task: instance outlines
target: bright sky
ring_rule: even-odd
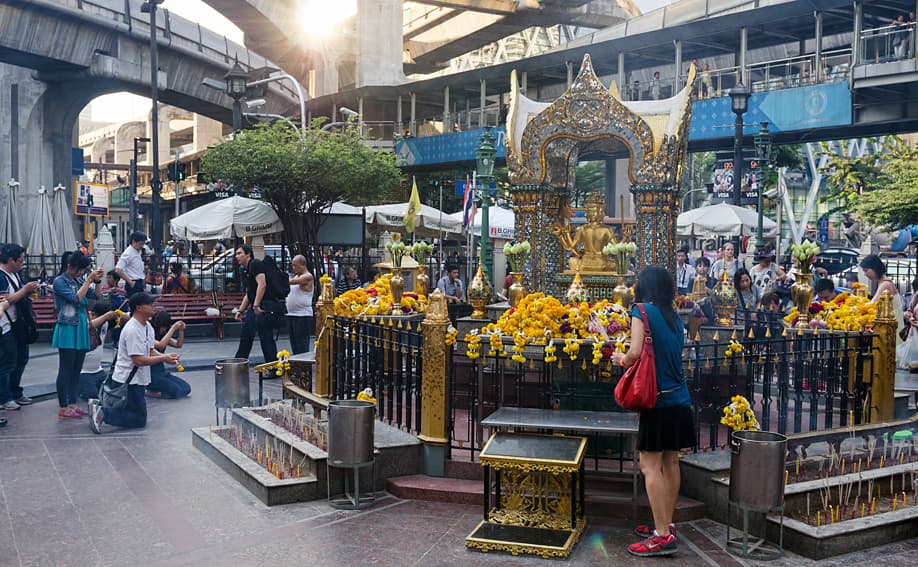
[[[179,16],[195,22],[200,22],[213,31],[226,36],[232,41],[243,45],[243,34],[239,28],[201,0],[165,0],[162,7]],[[125,122],[147,114],[150,109],[150,99],[126,93],[116,93],[97,98],[91,104],[91,120],[102,122]],[[302,0],[302,16],[305,28],[307,23],[315,29],[331,30],[332,28],[327,22],[353,14],[356,10],[357,0]],[[653,10],[672,2],[674,0],[635,0],[635,4],[644,12]]]

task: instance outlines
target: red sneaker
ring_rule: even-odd
[[[82,417],[88,416],[89,412],[79,407],[74,407],[76,408],[71,408]]]
[[[660,536],[655,534],[638,543],[632,544],[627,549],[633,555],[643,557],[662,556],[674,554],[677,550],[677,546],[675,537],[672,533],[666,536]]]
[[[650,537],[654,532],[654,526],[651,524],[642,524],[635,527],[635,534],[643,538]],[[669,532],[675,536],[677,535],[677,528],[673,523],[669,524]]]
[[[61,418],[75,419],[79,419],[83,417],[77,411],[73,409],[68,407],[69,408],[63,408],[59,410],[58,417]]]

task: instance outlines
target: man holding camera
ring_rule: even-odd
[[[24,282],[20,275],[24,263],[25,249],[17,244],[3,244],[0,248],[0,296],[6,299],[8,306],[0,319],[0,377],[0,410],[19,410],[20,406],[32,404],[32,400],[25,395],[21,386],[21,379],[29,358],[28,316],[31,312],[31,294],[39,288],[38,282]]]

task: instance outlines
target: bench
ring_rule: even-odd
[[[53,294],[49,293],[32,300],[33,310],[35,314],[36,323],[39,328],[44,328],[53,327],[56,322],[56,312]]]
[[[499,431],[504,428],[535,430],[562,431],[600,435],[623,435],[629,438],[632,456],[631,493],[632,518],[636,518],[638,491],[638,476],[640,472],[637,461],[636,445],[639,428],[639,415],[631,412],[605,412],[578,410],[501,407],[481,421],[481,426]],[[619,472],[623,472],[622,463]]]
[[[155,296],[154,307],[158,310],[167,311],[175,321],[193,322],[206,321],[213,323],[218,339],[222,340],[224,336],[224,316],[222,307],[217,301],[216,293],[209,293],[175,294],[160,294]],[[215,307],[219,313],[215,315],[209,315],[205,310]]]

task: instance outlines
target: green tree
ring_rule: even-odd
[[[918,162],[911,156],[899,156],[889,161],[884,168],[889,181],[885,188],[860,195],[855,206],[854,211],[860,219],[870,224],[890,231],[904,228],[910,225],[918,225]]]
[[[822,201],[837,204],[828,212],[851,211],[857,208],[858,202],[865,194],[887,186],[892,181],[886,163],[899,159],[912,159],[916,152],[906,143],[897,136],[888,136],[879,141],[872,137],[869,142],[879,144],[880,149],[877,153],[860,156],[851,156],[843,144],[841,154],[830,151],[827,143],[821,142],[822,154],[829,156],[828,162],[820,171],[824,174],[828,192]]]
[[[295,252],[303,254],[312,273],[322,273],[324,268],[317,242],[319,228],[327,217],[319,213],[335,202],[343,199],[356,206],[372,204],[397,192],[400,178],[394,154],[376,152],[367,146],[356,128],[348,127],[338,131],[321,131],[321,121],[315,121],[301,136],[283,123],[265,124],[240,132],[235,138],[207,151],[202,160],[202,169],[213,178],[238,187],[259,187],[265,201],[271,204],[283,223],[286,239]]]
[[[574,189],[571,194],[571,207],[581,207],[585,206],[586,200],[592,192],[598,192],[603,196],[605,193],[605,161],[588,161],[579,163],[576,169],[574,184]]]

